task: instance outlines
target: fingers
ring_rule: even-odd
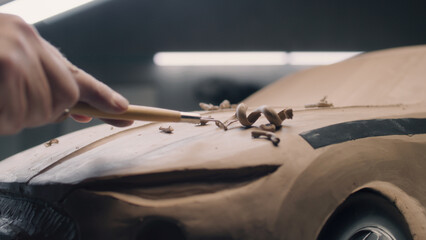
[[[112,113],[123,113],[128,107],[129,101],[103,83],[99,81],[89,74],[82,70],[76,67],[65,58],[58,50],[45,40],[43,40],[43,43],[47,49],[67,67],[73,78],[78,88],[79,94],[79,101],[87,103],[96,108],[102,111]],[[116,126],[130,126],[134,121],[112,120],[103,120],[107,123]],[[78,122],[86,123],[91,121],[91,117],[73,114],[71,117]]]
[[[54,120],[54,123],[59,123],[64,121],[71,115],[67,112],[64,112],[64,113],[60,115],[57,119]]]
[[[134,121],[127,120],[123,120],[107,119],[100,119],[103,121],[108,124],[118,127],[126,127],[132,125]]]
[[[134,121],[126,120],[105,119],[104,119],[100,119],[103,121],[108,124],[118,127],[126,127],[132,125]],[[75,114],[71,114],[71,117],[76,121],[82,123],[87,123],[91,121],[92,119],[92,118],[87,116]]]
[[[66,60],[58,50],[42,38],[33,27],[27,24],[20,18],[12,15],[0,14],[0,134],[13,134],[19,132],[22,128],[37,126],[60,120],[68,116],[65,110],[70,108],[78,101],[83,101],[103,111],[111,113],[120,113],[126,110],[129,102],[123,97],[85,72],[73,66],[70,62]],[[132,121],[105,121],[118,126],[128,126]],[[90,117],[74,115],[73,118],[81,122],[91,121]]]
[[[100,119],[103,121],[108,124],[118,127],[126,127],[132,125],[134,121],[126,120],[105,119],[104,119]],[[75,114],[71,114],[71,117],[76,121],[82,123],[87,123],[91,121],[92,119],[92,118],[87,116]]]
[[[75,114],[71,114],[71,117],[76,121],[82,123],[87,123],[91,121],[92,119],[92,117],[90,117],[82,115]]]
[[[52,50],[55,48],[43,39],[41,39],[41,43],[43,51],[40,52],[41,60],[42,65],[47,78],[49,83],[52,100],[51,106],[53,119],[55,119],[62,115],[65,109],[69,108],[74,105],[78,101],[79,97],[79,90],[78,85],[68,67],[64,62],[61,56],[57,54]]]
[[[73,73],[79,87],[80,93],[80,101],[85,102],[98,109],[105,112],[112,113],[121,113],[127,110],[129,102],[122,96],[113,90],[103,83],[97,80],[93,77],[82,70],[78,70]]]
[[[80,101],[85,102],[98,109],[105,112],[114,113],[121,113],[127,110],[129,103],[125,98],[101,82],[97,80],[82,70],[78,69],[74,69],[73,74],[77,81],[80,89]],[[105,123],[119,127],[125,127],[131,125],[133,121],[122,120],[102,119]],[[81,118],[81,116],[77,118],[73,116],[74,119],[81,122],[86,120]]]
[[[113,90],[103,83],[99,81],[89,74],[82,70],[78,68],[71,63],[54,47],[49,43],[47,41],[43,40],[44,45],[49,49],[52,54],[61,59],[71,73],[75,80],[78,86],[80,94],[79,101],[85,102],[103,111],[113,113],[119,113],[124,112],[127,108],[129,103],[125,98]]]
[[[11,36],[0,38],[0,110],[0,134],[13,134],[18,132],[23,128],[27,126],[29,122],[43,122],[42,114],[37,114],[42,110],[45,105],[43,101],[38,102],[39,98],[38,95],[43,95],[43,82],[35,86],[29,85],[27,80],[29,75],[38,81],[44,79],[40,79],[40,71],[37,71],[37,64],[34,64],[35,55],[28,46],[26,40],[18,39],[17,41],[15,35],[11,34]],[[2,29],[5,31],[10,29]]]
[[[8,134],[6,135],[14,134],[20,131],[25,125],[25,119],[26,99],[20,94],[20,87],[22,87],[21,81],[9,81],[14,78],[12,73],[8,72],[1,71],[2,74],[0,76],[1,86],[0,90],[1,94],[0,111],[0,134]],[[12,100],[7,96],[14,96]]]
[[[78,100],[78,88],[67,68],[60,59],[54,56],[50,53],[49,49],[44,46],[42,39],[34,28],[26,23],[20,18],[10,15],[1,15],[1,41],[0,46],[2,50],[2,57],[3,61],[0,64],[3,67],[2,72],[11,75],[6,77],[6,81],[11,81],[14,83],[8,86],[8,91],[4,95],[8,102],[2,114],[3,116],[8,111],[8,116],[2,118],[10,118],[13,124],[21,128],[39,126],[53,121],[63,114],[64,109],[73,105]],[[14,114],[15,111],[19,111],[19,114]]]
[[[21,64],[27,63],[26,66],[21,67],[20,71],[26,81],[23,81],[25,91],[20,93],[25,99],[27,107],[25,111],[25,127],[33,127],[42,125],[48,123],[57,118],[59,111],[55,112],[52,108],[53,102],[51,91],[51,87],[45,72],[41,63],[37,60],[37,56],[29,53],[27,57],[30,61],[26,62],[21,60]]]

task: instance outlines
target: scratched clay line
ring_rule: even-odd
[[[231,121],[226,121],[224,125],[221,121],[215,122],[218,127],[226,130],[229,125],[236,121],[238,121],[244,126],[248,127],[254,124],[261,115],[263,113],[268,120],[271,124],[275,125],[276,128],[280,127],[282,123],[285,119],[292,119],[293,115],[293,109],[285,109],[277,113],[270,107],[266,106],[262,106],[258,108],[247,116],[246,117],[247,106],[242,103],[237,106],[236,114],[229,120]],[[98,140],[79,149],[49,165],[41,170],[36,174],[29,179],[26,183],[28,184],[35,178],[68,160],[91,150],[95,148],[127,134],[138,131],[142,129],[155,123],[150,123],[141,126],[125,130],[108,136]]]
[[[49,165],[41,170],[36,174],[29,179],[26,183],[29,184],[33,179],[50,170],[64,162],[70,159],[80,155],[93,149],[97,147],[107,143],[115,139],[119,138],[123,135],[126,135],[130,133],[140,131],[140,129],[147,127],[155,123],[149,123],[147,124],[129,129],[124,130],[110,135],[95,141],[71,153],[64,157]]]

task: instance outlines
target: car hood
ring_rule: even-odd
[[[284,103],[291,106],[302,106],[314,103],[325,97],[336,107],[346,106],[407,104],[426,103],[426,97],[424,90],[426,86],[425,75],[426,55],[426,45],[403,47],[378,51],[362,54],[342,62],[330,65],[312,68],[281,79],[269,85],[247,98],[244,102],[249,105],[260,104],[275,105]]]
[[[281,129],[275,133],[281,140],[280,144],[276,146],[266,139],[252,139],[251,132],[257,128],[246,128],[237,123],[230,126],[229,130],[225,131],[212,124],[201,126],[185,123],[157,123],[139,122],[130,127],[124,128],[115,128],[105,124],[82,130],[57,138],[57,143],[43,144],[15,155],[0,162],[0,181],[33,184],[49,184],[53,183],[68,184],[76,184],[94,180],[119,178],[125,176],[177,172],[185,172],[205,170],[243,169],[249,167],[259,167],[253,174],[257,171],[268,171],[265,166],[279,167],[289,161],[309,162],[322,151],[316,150],[299,134],[304,132],[330,125],[363,119],[391,118],[406,117],[425,117],[418,114],[419,109],[424,109],[424,105],[402,106],[362,107],[318,109],[294,109],[294,120],[285,120]],[[235,110],[230,109],[201,113],[224,121],[235,115]],[[159,126],[170,126],[176,129],[170,134],[159,132]],[[255,125],[268,122],[262,116]]]
[[[240,168],[245,166],[279,164],[272,158],[262,158],[277,152],[279,148],[274,147],[272,143],[266,140],[255,141],[251,137],[250,130],[237,126],[226,131],[219,128],[212,123],[202,126],[185,123],[160,123],[138,122],[127,128],[117,128],[106,125],[96,126],[59,137],[47,144],[40,145],[3,160],[0,164],[0,182],[26,182],[32,184],[56,183],[75,184],[89,179],[128,175],[195,169],[221,169]],[[235,110],[223,110],[204,114],[223,121],[233,116]],[[160,132],[159,126],[167,127],[171,125],[175,130],[171,134]],[[289,136],[293,134],[290,129],[283,128],[280,132]]]
[[[281,140],[278,148],[265,139],[252,139],[251,132],[254,128],[246,128],[236,123],[227,131],[221,130],[213,124],[202,126],[184,123],[161,123],[138,122],[127,128],[116,128],[106,125],[97,126],[62,136],[46,145],[41,145],[20,153],[0,162],[0,181],[33,184],[59,183],[64,184],[77,184],[86,181],[124,176],[183,171],[193,171],[203,169],[234,169],[257,166],[280,166],[293,159],[308,161],[315,156],[308,155],[315,150],[301,137],[301,133],[329,125],[366,119],[410,117],[424,117],[426,98],[423,90],[426,86],[424,80],[423,67],[426,63],[426,46],[416,46],[369,53],[331,66],[321,67],[299,73],[279,81],[259,91],[244,101],[250,107],[249,111],[263,104],[274,106],[278,112],[285,107],[294,107],[294,120],[285,120],[281,129],[275,133]],[[222,121],[229,119],[235,114],[235,110],[229,109],[202,113],[206,116],[211,116]],[[328,101],[334,104],[333,108],[319,109],[305,109],[303,105],[316,103],[325,96],[329,96]],[[170,125],[176,130],[171,134],[159,132],[159,126],[166,127]],[[268,122],[263,116],[255,125]]]

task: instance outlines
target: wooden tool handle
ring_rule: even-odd
[[[157,121],[160,122],[179,122],[181,119],[181,114],[179,111],[150,107],[133,105],[129,105],[128,109],[124,113],[118,114],[114,114],[103,112],[85,103],[80,102],[70,109],[68,113],[83,115],[93,117],[110,119],[127,120]]]

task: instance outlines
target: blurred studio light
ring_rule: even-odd
[[[292,65],[327,65],[336,63],[350,58],[362,53],[363,52],[290,52],[289,55],[289,64]]]
[[[0,13],[5,13],[17,15],[23,18],[26,22],[30,24],[34,24],[41,21],[60,14],[94,1],[95,0],[14,0],[0,6]]]
[[[154,63],[159,66],[222,66],[251,65],[283,65],[287,64],[287,54],[284,52],[160,52],[154,55]]]
[[[243,66],[248,65],[252,66],[277,65],[326,65],[336,63],[348,59],[363,52],[282,52],[159,52],[154,55],[154,63],[159,66],[227,66],[231,65],[236,66]]]

